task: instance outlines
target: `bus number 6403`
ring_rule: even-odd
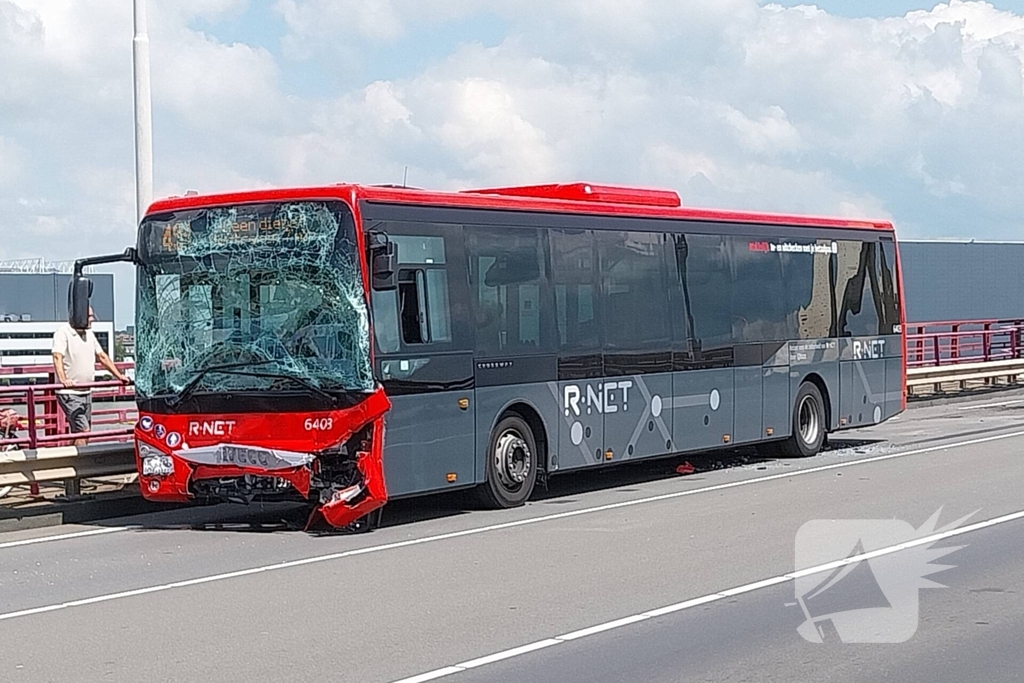
[[[304,423],[304,427],[306,431],[324,431],[332,429],[333,425],[333,419],[330,417],[326,417],[322,418],[307,418]]]

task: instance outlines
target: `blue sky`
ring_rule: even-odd
[[[582,180],[675,188],[689,205],[889,218],[905,238],[1021,239],[1024,193],[1024,0],[917,2],[910,0],[820,0],[814,9],[791,0],[769,3],[759,0],[521,0],[510,4],[477,0],[151,0],[156,194],[349,181],[399,182],[407,165],[412,185],[445,189],[503,184]],[[120,250],[134,240],[134,213],[130,3],[123,0],[0,0],[0,186],[0,214],[7,239],[0,241],[0,260],[42,256],[53,260]],[[133,313],[131,270],[117,268],[117,325],[129,324]]]

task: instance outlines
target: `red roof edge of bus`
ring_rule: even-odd
[[[266,201],[333,199],[356,201],[363,199],[383,202],[469,208],[553,212],[731,222],[750,222],[768,225],[785,225],[830,228],[895,230],[890,221],[850,219],[846,218],[659,205],[655,203],[635,204],[623,203],[621,193],[618,198],[579,200],[534,194],[531,188],[567,187],[583,187],[585,182],[566,185],[548,185],[501,188],[496,190],[434,191],[411,188],[346,184],[253,190],[204,195],[200,194],[170,197],[152,202],[145,215],[170,211]],[[610,187],[590,184],[591,188]]]
[[[566,201],[583,201],[678,208],[683,205],[678,193],[672,190],[594,184],[579,182],[567,184],[554,184],[463,190],[461,194],[488,194],[510,196],[528,197]]]

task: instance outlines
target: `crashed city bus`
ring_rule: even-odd
[[[897,243],[891,223],[685,208],[676,192],[569,183],[442,193],[395,187],[350,185],[169,198],[152,204],[140,226],[137,245],[121,255],[81,259],[71,286],[71,314],[79,323],[86,316],[90,282],[80,274],[86,265],[128,260],[137,266],[137,461],[143,495],[156,502],[302,500],[310,506],[309,524],[365,527],[387,499],[475,486],[490,507],[517,507],[529,498],[536,484],[557,473],[695,451],[754,444],[776,455],[811,456],[820,450],[829,432],[880,423],[905,409],[904,319]]]

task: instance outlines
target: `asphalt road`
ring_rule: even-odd
[[[830,451],[804,461],[760,461],[742,452],[691,460],[698,472],[679,477],[672,459],[559,479],[527,507],[504,512],[471,511],[460,496],[388,506],[384,528],[364,535],[316,537],[289,530],[280,521],[290,510],[200,509],[113,521],[104,526],[70,527],[0,535],[0,681],[203,681],[300,680],[391,681],[427,674],[457,683],[481,680],[636,681],[687,680],[1010,680],[1024,669],[1024,651],[1020,647],[1022,565],[1024,518],[1024,393],[1003,393],[982,399],[913,409],[883,426],[843,434]],[[821,622],[825,643],[812,645],[796,630],[805,619],[792,578],[798,532],[811,520],[902,520],[919,529],[940,507],[939,528],[974,512],[974,516],[934,546],[961,549],[934,562],[954,566],[929,578],[949,587],[906,591],[890,579],[918,574],[891,569],[924,547],[896,549],[901,538],[878,544],[887,554],[864,565],[848,574],[838,605],[807,599],[814,617],[842,609],[888,606],[900,614],[881,620],[883,630],[914,609],[913,635],[899,644],[843,643],[836,622]],[[850,550],[838,548],[827,560],[843,560]]]

